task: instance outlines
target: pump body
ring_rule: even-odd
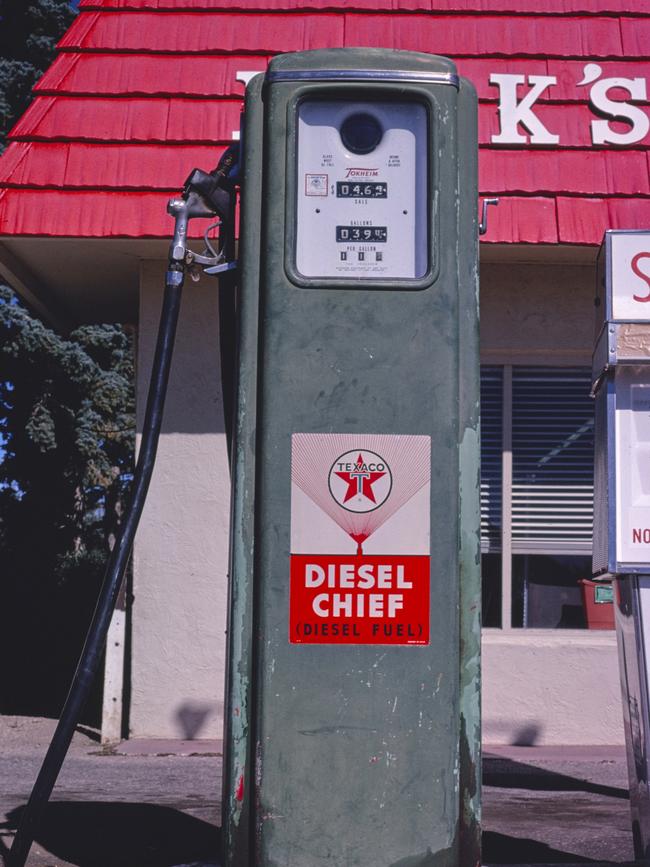
[[[380,50],[334,49],[279,56],[248,86],[243,133],[238,368],[235,427],[223,818],[224,864],[237,865],[453,865],[479,863],[479,652],[480,642],[476,115],[476,94],[448,60],[430,55]]]

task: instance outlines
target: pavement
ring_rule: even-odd
[[[130,741],[108,750],[100,745],[96,731],[77,731],[27,864],[32,867],[216,867],[221,781],[221,749],[218,741]],[[618,865],[634,862],[625,755],[623,747],[489,747],[484,745],[483,834],[483,863],[487,865],[542,864],[579,864]],[[0,716],[0,856],[9,850],[21,809],[28,797],[55,726],[53,720]]]

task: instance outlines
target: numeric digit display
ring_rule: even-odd
[[[387,226],[336,226],[336,242],[382,243],[387,241]]]
[[[343,182],[337,182],[336,187],[336,194],[337,198],[364,198],[383,199],[387,198],[387,183],[383,182],[363,182],[359,183]]]

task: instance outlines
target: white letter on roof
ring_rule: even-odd
[[[500,74],[492,73],[489,82],[498,86],[500,91],[499,109],[501,132],[491,137],[492,143],[507,144],[527,143],[528,137],[516,129],[521,123],[530,134],[530,143],[539,145],[558,144],[560,136],[550,133],[532,111],[532,106],[547,87],[557,83],[557,78],[553,76],[529,75],[527,79],[531,88],[524,98],[518,102],[517,95],[517,86],[526,83],[526,76],[515,74]]]
[[[636,143],[644,139],[650,128],[650,119],[642,108],[623,101],[612,100],[606,95],[610,88],[622,88],[630,94],[630,98],[639,101],[646,101],[646,81],[642,78],[633,78],[612,77],[598,81],[590,90],[589,99],[591,105],[596,111],[610,116],[610,121],[604,119],[591,121],[592,140],[594,144],[611,144],[626,145]],[[627,132],[617,132],[611,129],[610,124],[611,119],[622,120],[631,125]]]
[[[243,83],[246,87],[253,77],[261,72],[261,70],[255,70],[251,71],[236,71],[236,80]]]

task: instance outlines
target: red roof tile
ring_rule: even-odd
[[[169,193],[90,190],[84,191],[22,189],[20,195],[11,195],[11,190],[0,191],[0,234],[8,234],[8,227],[12,228],[11,234],[53,237],[68,236],[90,238],[168,238],[172,224],[166,210]],[[208,221],[193,220],[190,225],[192,237],[201,237]]]
[[[211,11],[200,14],[183,10],[174,14],[172,28],[170,15],[147,11],[111,12],[88,12],[80,14],[59,43],[60,49],[143,51],[194,53],[226,53],[230,52],[271,53],[320,48],[336,45],[359,46],[391,46],[440,54],[481,56],[496,55],[571,57],[584,55],[594,58],[623,56],[620,21],[613,17],[565,18],[559,28],[557,20],[549,16],[525,16],[399,13],[386,14],[313,12],[261,12],[257,14]],[[640,44],[625,52],[628,57],[646,54]]]
[[[570,237],[572,243],[583,244],[592,244],[594,238],[601,239],[606,228],[621,227],[632,229],[647,229],[650,225],[650,200],[646,198],[630,198],[626,199],[616,198],[605,199],[591,198],[572,198],[558,197],[557,202],[559,235],[561,239]]]
[[[226,9],[231,11],[242,10],[318,10],[363,9],[383,11],[443,11],[466,12],[510,12],[558,14],[581,13],[593,14],[602,13],[648,13],[647,0],[547,0],[542,4],[537,0],[468,0],[182,0],[183,9],[203,10]],[[117,9],[177,11],[179,7],[179,0],[81,0],[78,7],[85,10],[94,9]]]
[[[612,152],[601,150],[587,155],[584,150],[566,151],[531,151],[523,160],[518,150],[486,151],[482,149],[479,156],[479,182],[481,190],[485,193],[499,194],[504,188],[511,192],[554,195],[560,190],[577,195],[606,195],[615,188],[619,195],[635,195],[650,196],[650,177],[648,169],[648,154],[641,152]]]
[[[108,105],[106,100],[93,97],[38,97],[11,131],[13,139],[54,140],[72,140],[105,142],[210,143],[232,141],[233,132],[240,129],[241,100],[206,100],[159,98],[154,99],[128,98],[111,101]]]
[[[345,15],[326,14],[283,13],[249,14],[208,12],[201,14],[181,11],[172,15],[150,12],[81,13],[58,44],[64,50],[103,51],[118,48],[123,51],[144,52],[205,53],[260,52],[268,54],[320,48],[343,44],[345,27]]]
[[[61,53],[36,85],[35,92],[42,95],[189,96],[243,97],[245,86],[237,77],[240,72],[265,71],[269,55],[213,55],[171,54]],[[539,96],[539,102],[555,101],[584,103],[585,90],[576,85],[584,76],[585,61],[550,60],[533,58],[473,58],[463,57],[456,60],[459,72],[475,83],[480,99],[495,102],[499,95],[498,88],[489,81],[491,74],[555,75],[558,83],[550,86]],[[648,63],[641,61],[601,61],[599,65],[604,77],[645,77],[648,73]]]
[[[78,142],[32,142],[11,142],[0,163],[0,185],[70,190],[98,188],[99,182],[103,190],[156,190],[176,193],[193,167],[214,168],[224,150],[224,146],[132,144],[128,148],[118,144],[101,144]],[[102,166],[99,179],[97,166]]]
[[[643,56],[648,57],[650,54],[650,19],[630,19],[622,18],[620,22],[621,26],[621,31],[623,51],[626,56]]]
[[[38,83],[34,91],[40,94],[98,95],[235,96],[243,98],[245,84],[236,78],[238,71],[265,71],[268,57],[238,55],[231,56],[209,55],[148,54],[142,55],[105,53],[101,54],[75,54],[61,53]]]
[[[485,241],[497,241],[507,238],[510,243],[538,243],[553,244],[559,241],[556,223],[555,202],[554,198],[502,196],[498,207],[491,209],[488,222],[488,233],[483,237]]]
[[[37,98],[12,131],[12,143],[0,160],[0,233],[53,236],[118,237],[168,237],[172,225],[164,204],[193,166],[212,167],[238,127],[243,87],[238,74],[264,69],[272,53],[341,45],[377,45],[450,54],[461,72],[475,82],[479,95],[480,189],[501,196],[501,206],[491,212],[487,242],[598,244],[604,228],[650,226],[650,137],[627,147],[592,146],[591,123],[599,117],[588,104],[590,85],[581,85],[584,75],[646,80],[650,90],[650,7],[642,0],[493,0],[81,0],[79,16],[60,42],[60,54],[36,87]],[[499,88],[489,80],[492,73],[555,76],[558,82],[545,89],[534,106],[535,116],[561,140],[559,146],[500,145],[492,140],[500,130],[498,108]],[[610,98],[629,99],[624,90],[610,89]],[[611,120],[610,129],[626,132],[630,126]],[[520,100],[530,87],[530,81],[519,88]]]
[[[405,50],[426,51],[438,54],[484,56],[500,55],[573,57],[580,54],[595,57],[622,56],[619,23],[615,18],[564,19],[560,28],[557,21],[548,16],[438,15],[367,15],[350,13],[345,15],[345,46],[398,46]]]

